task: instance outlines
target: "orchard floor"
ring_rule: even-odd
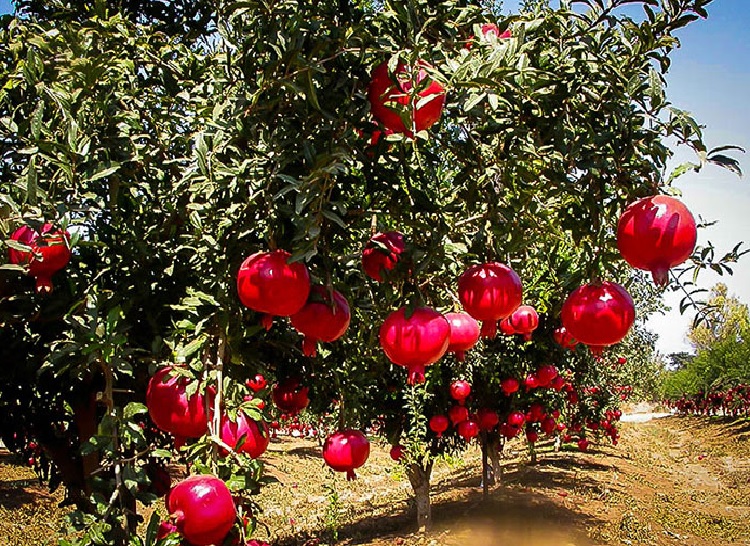
[[[328,544],[355,545],[515,546],[674,545],[750,545],[750,421],[667,417],[643,423],[623,423],[620,446],[597,445],[589,452],[541,450],[538,463],[532,466],[518,444],[504,460],[503,484],[490,489],[488,499],[483,501],[478,451],[471,451],[462,459],[450,459],[440,463],[433,472],[433,500],[434,532],[424,536],[414,533],[414,515],[408,482],[399,467],[388,458],[387,447],[374,446],[371,458],[352,483],[339,475],[335,477],[321,464],[320,449],[314,441],[286,438],[273,442],[265,459],[268,472],[279,481],[265,487],[258,501],[265,510],[256,536],[281,546]],[[54,544],[62,511],[56,507],[60,494],[51,495],[35,484],[29,469],[14,465],[11,457],[0,452],[0,544],[12,546],[41,546]]]

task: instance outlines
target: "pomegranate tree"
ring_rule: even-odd
[[[480,336],[480,328],[478,323],[470,314],[457,312],[459,313],[446,313],[444,317],[448,320],[451,329],[450,334],[450,341],[447,352],[455,354],[457,360],[462,363],[465,359],[465,353],[473,347],[477,342]]]
[[[193,546],[209,546],[221,543],[229,532],[234,524],[237,514],[235,506],[231,493],[223,481],[211,475],[193,475],[180,482],[173,487],[165,500],[166,507],[173,521],[177,531]]]
[[[366,245],[362,253],[362,267],[366,274],[371,278],[379,282],[383,282],[383,274],[389,271],[393,270],[405,248],[404,237],[400,232],[393,231],[382,233],[378,233],[371,238]]]
[[[641,199],[629,205],[619,219],[617,233],[617,245],[622,256],[634,268],[651,271],[655,283],[661,287],[668,283],[668,270],[682,263],[689,258],[695,247],[697,236],[696,223],[690,211],[676,198],[664,195],[658,195]]]
[[[428,129],[439,120],[445,103],[445,88],[438,82],[432,79],[427,70],[429,64],[420,59],[414,68],[398,61],[392,77],[389,73],[387,62],[380,63],[373,71],[368,91],[368,97],[371,107],[371,111],[376,120],[393,132],[413,136],[413,133]],[[427,84],[422,83],[427,80]]]
[[[303,342],[303,353],[307,356],[314,357],[317,353],[317,341],[330,342],[335,341],[345,333],[349,325],[351,316],[347,299],[339,292],[320,285],[312,286],[308,302],[296,313],[291,316],[291,325],[305,336]]]
[[[519,277],[511,268],[501,263],[493,262],[471,266],[461,275],[458,281],[458,293],[459,299],[466,312],[476,319],[482,321],[481,337],[495,337],[497,329],[497,322],[511,315],[520,306],[522,299],[522,285]]]
[[[9,252],[10,262],[17,265],[29,265],[28,274],[36,278],[36,292],[41,293],[49,293],[53,290],[52,276],[67,265],[71,256],[69,233],[61,230],[48,223],[43,225],[39,232],[27,225],[21,226],[12,234],[11,239],[30,247],[31,251],[27,252],[11,248]]]
[[[379,334],[380,344],[389,360],[393,363],[407,368],[409,372],[408,384],[423,383],[425,367],[436,362],[446,353],[450,340],[450,325],[442,314],[429,307],[418,307],[407,317],[407,308],[403,307],[389,315],[381,326]]]
[[[201,437],[206,433],[208,420],[204,395],[198,392],[189,397],[187,390],[193,380],[176,372],[171,365],[160,369],[152,376],[149,382],[146,394],[146,404],[151,418],[158,428],[173,435],[178,439]]]
[[[626,336],[635,319],[635,310],[633,300],[624,288],[617,283],[605,281],[581,286],[568,296],[563,305],[561,313],[562,322],[567,331],[579,342],[587,345],[594,356],[600,356],[605,347],[618,343]]]
[[[259,252],[247,258],[242,264],[237,276],[237,285],[240,301],[245,306],[263,314],[261,322],[267,330],[271,328],[274,316],[290,316],[300,311],[307,301],[310,290],[309,274],[306,266],[301,262],[287,263],[291,255],[282,249],[271,252]]]
[[[370,444],[366,437],[361,431],[352,429],[345,429],[334,433],[326,438],[323,447],[323,456],[325,463],[335,471],[346,473],[347,480],[357,479],[354,470],[362,466],[366,461],[369,456],[370,450]]]

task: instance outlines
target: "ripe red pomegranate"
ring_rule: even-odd
[[[471,385],[467,381],[463,380],[457,380],[452,382],[449,388],[450,396],[455,400],[462,406],[469,395],[471,391]]]
[[[565,385],[565,379],[562,377],[558,375],[550,382],[549,387],[559,392],[562,390]]]
[[[616,283],[604,281],[604,282],[587,284],[580,287],[568,296],[562,307],[561,316],[563,324],[568,332],[579,342],[588,345],[591,352],[596,356],[600,356],[604,347],[620,342],[627,334],[635,319],[635,312],[633,300],[624,288]]]
[[[535,373],[530,373],[532,374],[528,374],[524,380],[524,387],[527,392],[540,386],[539,381]]]
[[[664,195],[657,195],[641,199],[629,205],[621,216],[618,224],[617,237],[618,249],[625,260],[634,268],[651,271],[655,283],[661,287],[668,283],[668,270],[688,259],[694,250],[697,238],[696,223],[691,213],[678,199]]]
[[[405,446],[398,444],[400,445],[393,445],[390,450],[389,454],[392,460],[399,461],[403,458],[405,450]]]
[[[583,452],[587,451],[589,445],[589,441],[585,438],[580,438],[577,443],[579,450]]]
[[[189,397],[186,390],[191,382],[189,378],[173,373],[173,366],[168,366],[160,369],[152,376],[149,382],[146,395],[146,404],[148,408],[150,417],[159,429],[172,434],[179,439],[199,437],[205,435],[207,428],[207,418],[203,393],[196,392],[193,396]]]
[[[181,535],[194,546],[208,546],[221,543],[234,525],[237,513],[231,493],[223,481],[213,476],[207,475],[192,475],[174,486],[165,500],[166,507],[174,520],[176,528]]]
[[[532,333],[538,326],[539,322],[539,318],[537,313],[533,307],[528,305],[521,305],[512,313],[508,319],[515,333],[523,335],[525,340],[527,341],[531,340]]]
[[[294,416],[308,406],[309,402],[308,394],[309,388],[305,386],[301,386],[299,380],[294,378],[289,378],[281,383],[275,384],[272,388],[272,398],[274,403],[281,412]]]
[[[343,335],[349,326],[351,314],[347,300],[341,293],[335,290],[330,290],[320,284],[311,288],[308,302],[296,313],[290,317],[292,326],[305,336],[303,342],[303,352],[305,356],[314,357],[317,353],[317,341],[330,342],[335,341]]]
[[[538,422],[542,421],[545,416],[545,409],[541,404],[537,403],[533,403],[529,408],[529,410],[525,417],[527,422]]]
[[[564,348],[571,350],[575,350],[575,348],[578,343],[575,339],[567,330],[563,325],[554,330],[553,335],[554,341]]]
[[[383,273],[393,270],[405,248],[404,236],[399,232],[393,231],[383,233],[379,233],[373,236],[366,244],[362,254],[362,263],[363,269],[368,276],[379,282],[383,282]]]
[[[509,396],[519,390],[520,385],[518,380],[514,378],[506,378],[501,381],[501,389],[506,396]]]
[[[461,275],[458,281],[458,297],[466,312],[478,320],[483,321],[481,332],[481,337],[496,337],[497,322],[511,315],[520,306],[522,299],[522,285],[519,277],[512,269],[502,263],[493,262],[471,266]]]
[[[446,431],[449,425],[449,419],[444,415],[436,415],[430,418],[429,424],[429,428],[434,432],[435,432],[438,438],[442,437],[442,433]]]
[[[511,336],[517,333],[512,324],[509,317],[508,317],[498,322],[498,327],[502,335],[507,336]]]
[[[449,409],[448,416],[451,422],[455,426],[464,421],[469,419],[469,414],[468,409],[464,406],[458,405],[454,405]]]
[[[334,433],[326,438],[323,447],[323,457],[326,464],[334,470],[340,472],[346,472],[347,480],[352,480],[357,478],[353,470],[360,467],[366,462],[370,452],[370,443],[361,431],[352,429],[346,429]]]
[[[462,363],[465,359],[465,353],[469,350],[477,343],[480,333],[480,328],[478,323],[470,314],[458,312],[459,313],[448,313],[444,315],[448,321],[451,329],[449,346],[447,352],[455,354],[457,360]]]
[[[498,430],[500,434],[507,439],[510,439],[515,437],[519,434],[520,430],[520,426],[512,426],[507,423],[503,423]]]
[[[547,387],[551,386],[552,381],[558,376],[558,371],[556,366],[549,364],[539,366],[536,372],[539,387]]]
[[[11,235],[11,239],[30,247],[32,252],[25,252],[14,249],[9,249],[9,259],[12,264],[29,266],[28,273],[36,279],[36,292],[48,294],[53,288],[51,277],[58,271],[64,268],[69,262],[71,255],[69,233],[56,228],[51,224],[44,224],[39,233],[27,225],[21,226]]]
[[[431,79],[426,69],[430,67],[424,60],[419,60],[415,68],[409,67],[403,62],[398,63],[394,71],[394,79],[388,74],[388,62],[383,62],[374,69],[368,91],[368,96],[373,116],[389,130],[412,137],[413,133],[428,129],[439,120],[445,103],[445,88],[438,82]],[[422,88],[417,92],[412,91],[418,87]],[[422,83],[425,79],[429,79],[426,85]],[[403,122],[407,119],[408,127]]]
[[[526,418],[524,414],[518,410],[514,412],[510,413],[507,419],[507,424],[512,427],[517,427],[515,428],[521,427],[524,423]]]
[[[480,429],[485,431],[494,429],[499,423],[499,418],[498,413],[488,408],[481,408],[477,413],[477,422]]]
[[[237,278],[238,293],[241,302],[244,306],[264,314],[260,322],[268,330],[272,327],[273,316],[289,316],[298,312],[306,304],[310,290],[309,274],[306,266],[301,262],[289,263],[290,254],[282,249],[271,252],[259,252],[245,259],[240,268]]]
[[[542,420],[540,425],[541,429],[545,434],[549,435],[553,434],[557,427],[557,424],[554,418],[550,416],[546,416]]]
[[[429,307],[417,307],[408,319],[406,315],[406,308],[403,307],[389,315],[381,326],[379,334],[380,344],[389,360],[395,364],[406,367],[409,372],[407,383],[411,385],[425,382],[424,371],[425,367],[436,362],[446,353],[450,340],[450,326],[443,315]]]
[[[267,382],[265,378],[262,374],[256,374],[254,378],[245,380],[246,386],[254,392],[258,392],[262,390],[267,386]]]
[[[267,425],[262,421],[258,422],[248,417],[241,409],[236,415],[236,421],[230,420],[227,415],[223,416],[221,424],[221,440],[239,453],[245,453],[254,459],[260,457],[266,450],[269,444],[270,439]]]
[[[627,362],[627,358],[623,356],[621,356],[617,358],[617,364],[622,365],[626,364]]]
[[[478,435],[480,430],[477,422],[471,419],[467,419],[459,423],[457,427],[457,431],[459,435],[467,442]]]

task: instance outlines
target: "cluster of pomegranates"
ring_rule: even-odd
[[[664,400],[663,402],[665,406],[682,414],[701,415],[720,415],[736,417],[750,415],[750,385],[740,384],[726,389],[712,389],[708,391],[701,390],[691,397],[685,394],[681,398]]]

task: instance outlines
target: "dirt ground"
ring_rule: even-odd
[[[264,508],[257,536],[280,546],[312,546],[316,544],[434,546],[510,544],[516,546],[674,545],[701,546],[750,545],[750,422],[668,417],[643,423],[623,423],[621,443],[616,448],[602,442],[585,454],[567,450],[557,453],[542,447],[537,465],[530,465],[522,445],[513,445],[504,461],[503,484],[492,488],[486,501],[482,496],[478,450],[470,450],[465,457],[441,461],[433,471],[432,492],[435,531],[425,536],[414,533],[414,514],[408,482],[402,469],[388,457],[387,446],[373,446],[371,457],[352,483],[324,468],[317,442],[286,437],[272,443],[265,457],[267,472],[279,481],[265,487],[257,502]],[[0,544],[12,546],[42,546],[55,544],[63,511],[57,508],[61,494],[50,495],[35,483],[30,469],[16,465],[8,454],[0,454]]]

